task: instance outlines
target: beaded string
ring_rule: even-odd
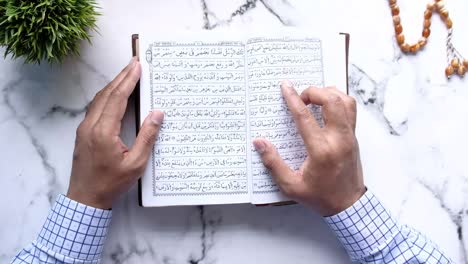
[[[424,16],[422,36],[416,43],[411,45],[405,42],[405,37],[403,33],[403,28],[401,24],[400,11],[399,7],[397,4],[397,0],[389,0],[396,36],[396,40],[402,52],[415,54],[426,45],[431,32],[430,30],[432,13],[437,12],[445,24],[448,31],[446,44],[447,60],[448,65],[445,70],[446,77],[449,78],[455,74],[457,74],[462,78],[468,70],[468,60],[463,58],[463,56],[456,49],[452,43],[453,26],[453,22],[449,16],[449,12],[445,7],[444,1],[440,0],[436,0],[427,4]]]

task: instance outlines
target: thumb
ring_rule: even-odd
[[[281,189],[287,184],[289,178],[292,176],[293,172],[292,170],[285,162],[280,156],[276,148],[272,143],[265,139],[261,138],[258,138],[253,141],[253,145],[259,154],[265,167],[269,170],[274,179]]]
[[[160,111],[156,110],[148,115],[145,119],[141,127],[135,142],[129,153],[129,160],[139,163],[140,162],[146,163],[150,155],[157,137],[159,133],[164,117],[164,113]]]

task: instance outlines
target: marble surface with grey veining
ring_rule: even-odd
[[[424,51],[412,56],[403,55],[396,45],[387,0],[331,0],[327,1],[309,0],[151,0],[133,1],[99,1],[102,15],[99,20],[99,33],[92,38],[93,44],[82,43],[81,58],[70,58],[62,65],[24,65],[22,61],[1,60],[0,67],[0,185],[2,192],[0,203],[0,262],[6,263],[24,246],[35,238],[56,196],[67,191],[75,131],[95,93],[114,77],[130,58],[129,35],[142,30],[212,30],[225,29],[240,31],[260,25],[273,30],[277,27],[290,26],[305,28],[311,32],[322,30],[351,33],[351,42],[349,71],[350,93],[358,99],[358,120],[357,135],[360,145],[366,183],[401,222],[413,226],[435,241],[456,263],[468,263],[468,205],[468,79],[452,78],[448,82],[443,73],[446,65],[445,44],[446,32],[439,18],[433,17],[432,35]],[[250,205],[238,205],[162,208],[138,208],[135,188],[117,201],[102,263],[199,263],[350,263],[342,247],[318,215],[300,206],[256,208]],[[454,43],[468,58],[468,17],[464,14],[468,8],[468,1],[450,0],[447,5],[454,22]],[[408,40],[415,42],[420,34],[425,1],[400,1],[403,25]],[[130,143],[134,135],[134,127],[130,117],[122,134]]]

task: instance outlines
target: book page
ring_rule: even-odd
[[[281,93],[279,82],[283,80],[290,80],[299,93],[310,86],[323,87],[334,83],[346,92],[346,83],[342,82],[346,79],[345,66],[344,39],[337,35],[335,40],[342,39],[342,45],[337,45],[338,41],[325,41],[319,38],[253,38],[248,40],[246,47],[246,57],[250,140],[260,137],[270,140],[277,148],[283,160],[294,170],[299,169],[307,155],[303,141],[298,133],[294,122]],[[255,204],[271,203],[290,200],[282,194],[272,178],[269,172],[263,165],[259,155],[251,144],[251,162],[250,166],[252,189],[251,201]],[[319,123],[323,125],[322,117],[318,106],[309,107]],[[334,66],[325,66],[326,63]],[[329,48],[323,48],[328,44]],[[342,77],[338,77],[341,73]]]
[[[148,167],[142,179],[142,201],[144,206],[159,206],[205,204],[244,203],[249,202],[249,196],[247,172],[247,147],[250,143],[247,138],[246,109],[246,99],[244,59],[245,47],[242,42],[195,42],[191,41],[173,42],[158,42],[140,35],[140,56],[143,69],[140,88],[141,120],[153,109],[162,110],[165,114],[165,119],[160,132]]]

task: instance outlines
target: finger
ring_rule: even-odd
[[[303,139],[307,147],[312,146],[315,136],[320,134],[320,127],[308,108],[301,99],[292,85],[292,83],[288,81],[284,81],[281,83],[282,93],[284,98],[287,104],[288,108],[292,115],[296,125],[300,134]]]
[[[100,91],[96,94],[89,106],[87,111],[86,116],[91,124],[95,124],[98,120],[109,97],[112,91],[117,87],[127,74],[132,67],[134,62],[136,61],[136,57],[133,57],[129,64],[105,87]]]
[[[314,87],[310,87],[305,90],[301,93],[301,98],[305,104],[314,104],[322,106],[322,112],[324,116],[325,126],[330,128],[335,129],[345,130],[351,128],[350,123],[348,120],[344,100],[338,93],[333,92],[328,89],[318,88]]]
[[[325,88],[338,95],[343,99],[345,105],[347,117],[349,122],[351,123],[351,127],[352,127],[354,132],[356,127],[357,111],[357,107],[355,98],[352,97],[333,86],[331,87],[327,87]]]
[[[348,120],[350,120],[353,131],[354,132],[356,131],[357,117],[357,110],[356,101],[355,99],[351,97],[352,99],[347,105]]]
[[[267,140],[262,138],[258,138],[253,141],[254,147],[259,154],[265,167],[269,170],[272,176],[276,182],[284,191],[288,192],[289,187],[287,183],[290,182],[289,178],[294,177],[294,173],[292,169],[288,166],[280,156],[277,150],[274,145]]]
[[[140,168],[144,168],[148,160],[159,132],[164,119],[164,113],[160,111],[156,110],[147,116],[141,127],[135,142],[133,146],[128,153],[126,158],[131,165]]]
[[[128,99],[135,87],[140,78],[141,72],[141,66],[139,62],[135,61],[133,66],[127,73],[123,79],[120,83],[111,93],[104,107],[101,115],[98,121],[103,128],[106,132],[112,135],[118,135],[120,131],[121,122],[126,110]]]
[[[353,97],[347,96],[346,96],[344,100],[345,105],[347,114],[348,120],[351,124],[351,126],[354,133],[356,129],[357,117],[357,108],[356,101]]]

